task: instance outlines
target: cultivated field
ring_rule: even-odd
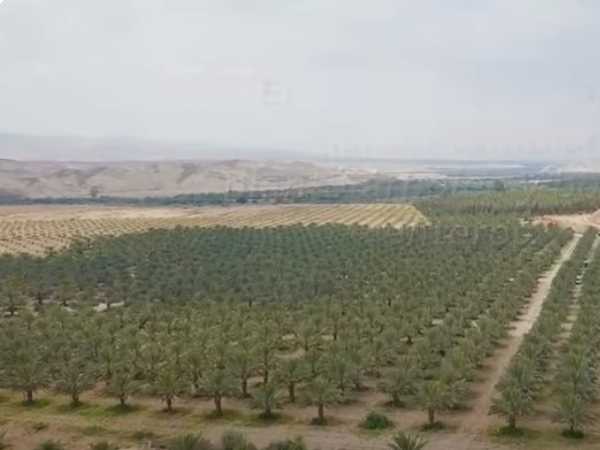
[[[199,432],[215,442],[226,429],[240,430],[262,447],[275,440],[302,435],[311,449],[384,450],[396,430],[420,431],[431,411],[436,416],[427,427],[428,450],[509,448],[486,436],[504,423],[503,417],[488,416],[500,382],[536,321],[557,298],[571,301],[558,286],[573,287],[594,236],[583,239],[558,230],[516,229],[513,235],[499,229],[463,229],[432,225],[414,231],[354,230],[334,226],[314,228],[181,230],[97,241],[80,260],[78,248],[48,258],[48,265],[39,265],[35,261],[6,258],[3,269],[7,275],[26,270],[25,282],[8,276],[6,284],[26,282],[26,298],[7,298],[4,310],[6,325],[2,339],[6,389],[0,391],[0,425],[15,450],[29,450],[46,438],[61,439],[69,450],[83,449],[106,438],[124,448],[143,449],[148,440],[157,445],[181,434]],[[545,419],[540,423],[526,423],[554,441],[526,446],[531,449],[558,449],[560,427]],[[368,432],[360,424],[369,410],[385,414],[394,424],[392,428]],[[27,368],[35,365],[33,403],[22,403],[30,383],[23,383],[21,368]],[[91,315],[88,308],[100,299],[129,306]],[[321,403],[325,407],[326,427],[314,421]],[[590,426],[584,446],[598,444],[597,434]],[[27,318],[22,312],[33,304],[39,315]],[[116,406],[123,391],[129,407]],[[73,373],[82,384],[63,383]],[[265,420],[267,406],[276,410],[275,416]],[[70,407],[74,394],[84,403]],[[289,386],[293,384],[297,397],[292,399]],[[61,303],[70,313],[54,308]],[[219,415],[216,400],[224,403]],[[438,419],[446,430],[437,431]]]
[[[76,246],[44,259],[3,257],[0,266],[0,331],[0,432],[13,450],[30,450],[45,439],[59,439],[67,450],[80,450],[105,439],[131,450],[169,448],[172,438],[198,432],[215,443],[228,430],[240,431],[263,449],[271,442],[302,435],[311,450],[384,450],[398,430],[421,433],[429,442],[425,450],[594,449],[600,445],[600,426],[592,419],[599,414],[597,373],[599,369],[600,239],[594,229],[581,234],[554,227],[481,227],[435,224],[408,230],[404,226],[429,222],[415,209],[402,205],[316,205],[219,208],[3,208],[0,213],[0,229],[8,224],[23,230],[35,223],[33,238],[56,238],[49,230],[60,229],[59,249],[79,237],[99,237],[89,246]],[[366,429],[363,421],[370,410],[392,421],[382,429]],[[339,226],[281,228],[279,224],[366,224],[359,229]],[[153,227],[151,233],[130,235]],[[585,439],[570,439],[585,431]]]
[[[77,239],[108,235],[119,235],[155,229],[169,229],[178,226],[272,227],[295,224],[324,224],[335,223],[351,225],[355,224],[376,227],[392,226],[398,228],[428,223],[426,218],[413,206],[397,204],[353,204],[349,205],[292,205],[189,208],[128,208],[51,206],[37,207],[0,207],[0,254],[14,254],[25,253],[41,255],[52,249],[56,250],[64,248]]]

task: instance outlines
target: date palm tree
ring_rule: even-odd
[[[236,392],[237,388],[237,384],[235,379],[232,375],[226,368],[213,366],[206,370],[202,379],[202,387],[205,392],[212,397],[215,407],[214,415],[218,417],[223,416],[223,409],[222,404],[223,398]]]
[[[308,384],[306,393],[308,402],[313,405],[317,406],[317,416],[313,421],[314,424],[319,425],[325,425],[327,422],[325,414],[325,407],[338,402],[340,398],[339,391],[334,383],[329,379],[319,375]]]
[[[167,361],[159,366],[156,378],[155,379],[152,384],[153,391],[162,398],[166,406],[166,412],[170,413],[173,412],[173,402],[175,398],[184,393],[186,388],[185,379],[182,375],[182,373],[172,361]]]
[[[299,358],[291,358],[286,360],[282,360],[279,365],[279,368],[275,375],[277,382],[287,387],[288,395],[288,399],[291,404],[296,402],[296,385],[307,379],[309,375],[309,371],[303,359]]]
[[[402,432],[398,432],[392,439],[392,441],[389,445],[390,450],[422,450],[427,446],[427,441],[420,436],[419,435]]]
[[[271,381],[267,384],[261,384],[258,388],[255,394],[255,402],[262,409],[261,418],[266,419],[272,419],[274,416],[273,410],[279,406],[280,402],[280,397],[279,388],[276,382]]]

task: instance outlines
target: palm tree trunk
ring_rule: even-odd
[[[222,399],[221,395],[215,395],[214,398],[215,409],[216,415],[220,417],[221,416],[223,415],[222,404]]]
[[[429,425],[433,426],[435,423],[435,410],[432,408],[428,408],[428,413]]]
[[[249,397],[248,390],[248,381],[246,377],[242,377],[242,383],[241,388],[242,392],[242,396],[245,398]]]

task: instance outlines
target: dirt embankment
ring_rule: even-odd
[[[548,215],[537,218],[536,223],[541,223],[547,225],[553,225],[573,229],[577,232],[583,233],[587,228],[592,227],[600,229],[600,211],[589,214],[558,215]]]

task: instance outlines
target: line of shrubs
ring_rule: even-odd
[[[201,435],[189,434],[178,437],[162,443],[153,443],[147,448],[173,450],[258,450],[258,447],[253,444],[241,433],[233,431],[229,431],[223,434],[220,443],[216,445],[205,439]],[[390,450],[423,450],[428,443],[420,435],[400,432],[394,435],[389,445]],[[264,450],[309,450],[301,436],[294,439],[289,439],[273,442],[264,448]],[[66,450],[65,446],[58,440],[46,440],[32,450]],[[120,447],[107,441],[101,441],[90,445],[89,450],[119,450]],[[0,434],[0,450],[7,450],[11,448],[6,441],[4,434]],[[388,422],[384,428],[389,427]]]

